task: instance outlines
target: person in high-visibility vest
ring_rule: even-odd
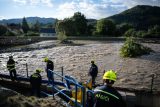
[[[7,68],[10,74],[10,77],[12,81],[16,80],[16,74],[15,63],[18,63],[14,61],[13,56],[9,56],[9,60],[7,62]]]
[[[42,78],[40,74],[41,71],[42,73],[42,70],[40,69],[36,69],[36,73],[33,73],[30,77],[31,93],[31,95],[35,95],[33,94],[36,93],[37,97],[40,97],[40,91]]]
[[[126,107],[126,105],[123,99],[122,98],[122,97],[116,89],[112,87],[112,86],[116,80],[117,78],[116,72],[112,70],[107,70],[109,71],[105,72],[104,76],[103,74],[104,85],[100,87],[97,87],[94,91],[95,99],[94,103],[94,107]]]
[[[46,71],[48,79],[48,84],[52,84],[52,81],[54,81],[54,76],[52,71],[54,70],[54,65],[53,61],[49,60],[48,56],[47,58],[46,56],[43,61],[46,62]],[[50,72],[50,70],[51,70],[51,71]]]

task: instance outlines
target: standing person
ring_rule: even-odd
[[[33,73],[30,77],[31,93],[31,95],[35,95],[33,94],[36,93],[37,97],[40,97],[40,91],[42,78],[40,74],[41,71],[42,73],[42,70],[40,69],[36,69],[36,73]]]
[[[9,56],[9,60],[7,62],[7,68],[10,74],[10,77],[12,81],[15,81],[16,79],[16,74],[15,63],[16,63],[13,58],[13,56]]]
[[[97,76],[98,72],[98,68],[94,61],[91,61],[91,66],[89,70],[89,73],[88,73],[92,78],[92,85],[95,85],[95,80]]]
[[[46,62],[46,73],[47,73],[47,77],[48,77],[48,84],[52,84],[52,81],[54,81],[54,76],[53,76],[53,72],[50,72],[54,70],[54,63],[51,60],[50,61],[48,57],[44,58],[44,62]],[[50,71],[51,70],[51,71]]]
[[[112,87],[112,86],[116,80],[117,78],[116,73],[112,70],[110,70],[106,72],[105,73],[103,77],[104,83],[106,83],[102,86],[95,89],[94,92],[95,96],[94,107],[126,107],[126,105],[123,99],[122,98],[122,97],[115,88]]]

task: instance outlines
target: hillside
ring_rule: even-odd
[[[42,24],[54,23],[56,20],[55,18],[48,18],[34,17],[26,17],[27,22],[30,23],[35,23],[37,20]],[[17,24],[22,22],[22,18],[18,18],[16,19],[9,19],[5,20],[7,19],[0,20],[0,24],[6,24],[9,23],[7,24],[13,23]]]
[[[126,10],[123,12],[119,14],[114,15],[107,18],[107,19],[111,19],[112,20],[116,23],[118,24],[125,23],[129,23],[131,24],[138,29],[147,29],[149,27],[153,27],[151,26],[158,24],[156,25],[160,25],[160,7],[153,6],[139,5],[137,6],[136,6],[130,9]]]

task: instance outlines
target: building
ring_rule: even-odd
[[[40,37],[55,37],[56,35],[55,28],[41,28],[40,31]]]

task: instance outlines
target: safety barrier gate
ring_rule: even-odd
[[[85,87],[81,85],[73,78],[69,76],[62,76],[62,75],[55,72],[51,70],[48,70],[53,73],[53,77],[55,75],[60,77],[64,79],[65,81],[66,79],[66,89],[70,90],[74,90],[73,89],[75,90],[75,98],[74,99],[69,96],[65,93],[64,94],[64,89],[58,89],[56,86],[56,84],[54,84],[54,78],[52,81],[53,85],[52,83],[52,89],[57,91],[57,94],[56,92],[55,94],[53,90],[53,97],[59,94],[62,94],[63,95],[71,101],[75,102],[74,103],[74,106],[77,107],[86,107],[86,98],[84,97],[86,97],[85,93],[86,93]],[[82,93],[81,102],[78,102],[78,97],[77,99],[78,93],[78,89],[81,89]],[[72,89],[71,89],[70,85],[71,83],[73,87],[74,85],[74,88]]]

